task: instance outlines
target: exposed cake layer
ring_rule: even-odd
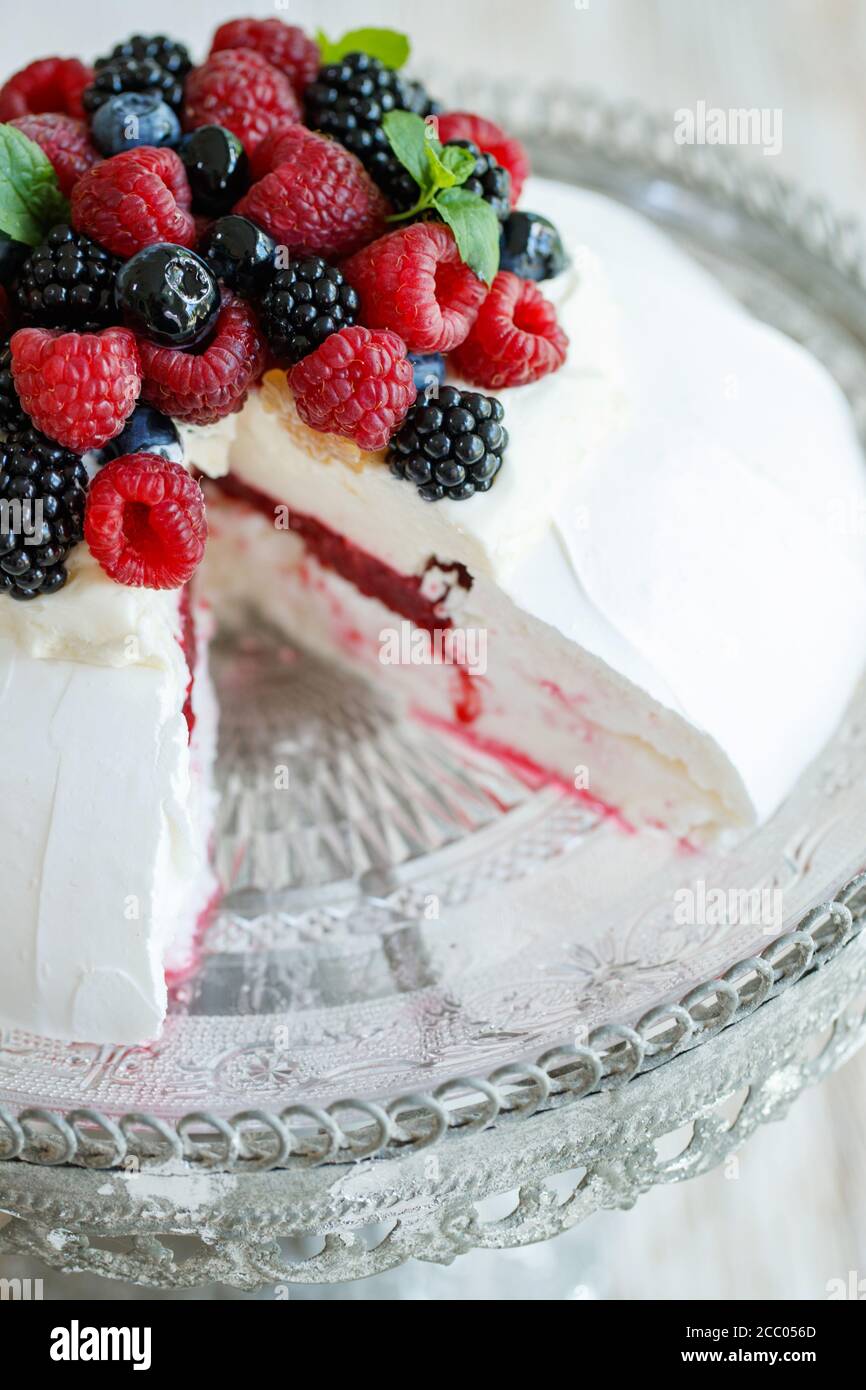
[[[455,572],[427,571],[444,595],[436,624],[419,623],[421,642],[411,638],[412,611],[418,599],[414,576],[400,577],[385,567],[369,566],[363,593],[351,573],[368,563],[362,552],[353,566],[333,564],[345,547],[311,545],[306,526],[286,530],[273,525],[274,501],[233,486],[222,499],[208,489],[211,537],[204,579],[223,620],[242,627],[248,610],[257,609],[295,641],[366,676],[393,697],[396,707],[505,761],[529,781],[551,780],[617,815],[622,824],[654,823],[678,832],[747,821],[752,811],[745,788],[720,751],[678,716],[648,697],[596,658],[515,605],[500,586],[481,574],[466,589]],[[259,586],[262,567],[270,579],[265,588]]]
[[[564,369],[532,386],[500,393],[511,438],[506,463],[491,492],[464,502],[426,503],[378,459],[300,425],[281,374],[273,373],[228,431],[187,439],[192,460],[217,475],[229,468],[242,484],[325,526],[339,538],[415,584],[434,568],[463,565],[474,582],[461,622],[486,624],[502,671],[509,663],[557,686],[571,705],[584,702],[592,686],[593,726],[623,740],[623,768],[629,746],[645,744],[668,765],[679,762],[691,793],[659,818],[681,830],[708,822],[745,824],[770,814],[833,730],[856,682],[866,648],[863,524],[866,498],[862,460],[844,396],[809,354],[752,318],[705,272],[642,219],[597,195],[535,183],[525,200],[551,214],[574,252],[573,269],[546,287],[573,342]],[[551,748],[549,712],[521,705],[519,747],[564,776],[580,759],[570,730]],[[647,817],[646,796],[624,797],[608,784],[606,756],[595,769],[598,794]],[[508,708],[507,684],[497,696]]]

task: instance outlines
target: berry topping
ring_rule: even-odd
[[[5,341],[0,347],[0,433],[7,435],[29,428],[31,423],[22,406],[13,380],[11,366],[12,356],[9,342]]]
[[[38,429],[64,446],[78,453],[100,446],[119,433],[133,409],[141,388],[141,366],[134,336],[127,328],[111,327],[97,334],[55,333],[36,327],[20,329],[11,339],[13,379],[23,407]]]
[[[191,247],[195,243],[196,231],[190,208],[191,196],[182,162],[173,150],[146,146],[116,155],[93,168],[79,180],[72,193],[72,224],[118,256],[128,258],[146,246],[163,241]]]
[[[74,232],[67,224],[59,224],[50,230],[44,243],[34,249],[22,267],[14,290],[22,321],[49,327],[77,328],[82,331],[106,325],[117,319],[113,296],[114,282],[119,262],[87,236]]]
[[[7,291],[0,283],[0,336],[8,336],[11,331],[12,325],[12,312]]]
[[[0,524],[0,587],[16,600],[28,600],[60,590],[67,581],[65,561],[71,549],[82,539],[87,481],[87,471],[78,456],[31,429],[22,431],[0,447],[0,497],[6,505]]]
[[[409,353],[409,359],[412,364],[416,388],[419,396],[425,392],[436,388],[444,383],[446,370],[444,357],[437,353]]]
[[[389,111],[403,109],[426,117],[436,108],[420,84],[409,81],[374,57],[362,52],[347,54],[340,62],[324,65],[304,95],[306,125],[336,139],[359,158],[380,188],[392,189],[406,172],[394,156],[382,126],[383,117]]]
[[[185,45],[163,35],[148,36],[144,35],[135,35],[115,46],[109,55],[96,60],[95,66],[98,70],[110,65],[120,59],[149,59],[155,62],[163,69],[179,78],[185,77],[192,65],[189,53]]]
[[[410,411],[402,427],[392,439],[388,457],[392,473],[415,484],[423,500],[436,501],[446,497],[458,501],[489,490],[501,467],[508,439],[501,402],[494,398],[447,386],[437,392],[427,392]]]
[[[217,277],[227,286],[248,295],[252,295],[265,288],[273,273],[277,246],[273,239],[247,218],[236,215],[228,215],[215,221],[204,234],[199,249]]]
[[[337,143],[297,125],[284,132],[271,150],[276,166],[249,190],[237,205],[236,212],[251,219],[292,252],[331,258],[352,253],[384,231],[387,204],[359,161]]]
[[[475,157],[475,168],[461,186],[466,191],[476,195],[489,204],[501,221],[508,217],[511,206],[511,181],[509,172],[497,163],[491,154],[481,152],[476,144],[468,140],[451,140],[443,147],[452,146],[464,148]]]
[[[57,176],[61,192],[68,197],[75,183],[100,157],[91,143],[85,121],[58,113],[44,113],[19,117],[10,123],[27,137],[39,145],[53,166]]]
[[[184,114],[185,128],[191,130],[206,125],[218,124],[236,133],[249,155],[271,130],[301,118],[297,99],[288,78],[258,53],[248,48],[222,50],[214,54],[200,67],[193,70],[187,81]]]
[[[178,430],[171,418],[145,404],[138,404],[119,434],[99,449],[87,452],[85,462],[99,467],[123,456],[141,452],[158,455],[173,463],[184,463],[184,449]]]
[[[192,193],[193,207],[196,211],[216,216],[227,212],[246,190],[249,183],[249,164],[241,141],[234,133],[218,125],[205,125],[185,136],[179,147],[179,153],[186,169]]]
[[[516,211],[509,216],[502,229],[500,253],[500,269],[510,271],[525,280],[541,281],[555,277],[567,267],[568,261],[560,236],[554,224],[540,214],[530,212]]]
[[[92,119],[91,130],[94,142],[103,155],[110,156],[144,145],[151,146],[172,145],[180,138],[180,123],[173,109],[155,92],[126,92],[110,98],[98,109]]]
[[[455,351],[454,364],[457,371],[473,383],[492,389],[528,384],[559,368],[565,360],[568,344],[567,336],[558,323],[554,307],[544,297],[533,282],[520,279],[508,271],[498,273],[466,341]]]
[[[452,143],[458,141],[469,141],[493,157],[494,161],[510,174],[512,206],[516,205],[530,168],[527,154],[519,141],[510,137],[494,122],[472,113],[459,111],[444,113],[438,117],[438,136],[443,143]]]
[[[35,61],[11,77],[0,89],[0,122],[6,122],[25,115],[55,112],[81,118],[84,114],[81,95],[93,76],[92,70],[76,59],[50,57]]]
[[[394,333],[354,325],[330,335],[318,348],[295,365],[288,375],[298,414],[303,422],[313,429],[343,436],[353,440],[362,450],[375,451],[385,448],[390,437],[403,421],[416,396],[412,367],[406,356],[405,343]]]
[[[116,278],[114,295],[117,308],[128,326],[159,345],[180,348],[191,347],[203,341],[213,329],[220,311],[220,295],[216,279],[211,269],[201,257],[187,248],[166,243],[161,243],[145,248],[122,265]]]
[[[211,47],[211,54],[227,49],[253,49],[288,77],[297,96],[302,97],[305,90],[316,76],[320,60],[319,48],[299,27],[287,25],[279,18],[263,19],[240,19],[227,22],[217,28]]]
[[[487,292],[484,282],[462,261],[452,231],[443,225],[430,222],[411,224],[391,232],[353,256],[343,267],[347,278],[357,289],[361,303],[361,317],[371,327],[392,329],[402,336],[411,352],[449,352],[466,338]]]
[[[287,269],[278,271],[261,301],[262,326],[273,353],[279,358],[295,363],[319,346],[329,335],[355,322],[358,306],[358,296],[339,270],[320,258],[307,258],[292,261]]]
[[[183,81],[175,74],[168,71],[152,58],[117,58],[96,71],[92,84],[88,86],[83,95],[84,108],[89,113],[94,113],[112,98],[125,93],[150,93],[177,111],[183,103],[184,89]]]
[[[7,234],[0,232],[0,285],[12,285],[22,265],[32,252],[32,247],[25,243],[10,238]]]
[[[262,373],[266,359],[266,344],[253,312],[246,302],[227,291],[211,338],[205,350],[195,353],[157,345],[143,338],[139,342],[143,373],[142,400],[163,412],[191,424],[209,424],[241,408],[250,387]]]
[[[113,460],[93,479],[87,499],[84,532],[89,549],[102,568],[114,581],[129,586],[162,589],[180,588],[191,578],[204,556],[207,528],[204,500],[201,487],[181,465],[168,461],[157,454],[137,453]]]

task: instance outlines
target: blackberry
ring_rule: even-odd
[[[475,168],[468,178],[461,186],[466,190],[477,195],[490,204],[500,221],[508,219],[511,209],[511,180],[509,172],[497,163],[491,154],[481,152],[478,146],[467,140],[451,140],[443,148],[454,146],[466,149],[475,157]]]
[[[121,59],[149,59],[155,62],[166,71],[180,78],[185,77],[192,67],[192,61],[186,46],[163,35],[148,36],[142,35],[134,35],[122,43],[115,45],[110,54],[97,59],[94,65],[97,71],[106,67]]]
[[[67,581],[66,561],[71,549],[82,540],[88,475],[80,458],[31,428],[17,433],[0,446],[0,589],[16,600],[27,600],[58,591]]]
[[[439,110],[420,83],[408,80],[370,55],[358,52],[349,54],[339,62],[321,67],[314,82],[307,87],[304,95],[306,125],[335,138],[360,159],[374,180],[388,196],[408,180],[409,194],[415,186],[414,182],[393,155],[382,125],[383,116],[389,111],[398,109],[411,111],[424,117]]]
[[[14,292],[22,317],[26,322],[48,327],[74,328],[80,331],[101,326],[119,320],[114,304],[114,281],[120,262],[92,240],[65,224],[58,224],[51,229],[44,243],[34,249],[22,266]]]
[[[263,330],[276,357],[295,363],[314,350],[331,334],[354,323],[359,305],[357,293],[345,280],[342,273],[322,259],[311,257],[292,261],[287,269],[277,271],[261,300],[261,321]]]
[[[13,380],[11,370],[11,350],[7,339],[0,348],[0,434],[9,435],[30,427],[30,420],[22,408]]]
[[[500,469],[508,442],[508,433],[503,424],[504,410],[499,399],[447,386],[425,392],[410,410],[401,428],[391,439],[388,458],[392,473],[415,484],[423,500],[437,501],[447,497],[453,500],[466,500],[478,492],[488,491]]]
[[[96,71],[93,83],[84,90],[83,103],[86,112],[91,115],[112,97],[128,92],[145,93],[155,93],[173,109],[177,110],[182,106],[184,85],[182,78],[164,68],[152,58],[116,58]]]

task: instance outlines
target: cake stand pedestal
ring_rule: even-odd
[[[866,935],[859,935],[828,964],[699,1048],[627,1083],[560,1108],[511,1119],[469,1135],[452,1134],[433,1147],[400,1157],[258,1172],[224,1172],[174,1164],[114,1171],[8,1163],[2,1168],[2,1209],[12,1216],[0,1230],[0,1253],[34,1256],[52,1267],[170,1288],[188,1288],[215,1282],[242,1289],[356,1279],[392,1268],[410,1258],[446,1264],[473,1248],[502,1249],[550,1239],[602,1208],[628,1208],[649,1188],[703,1174],[735,1152],[761,1123],[781,1119],[800,1092],[846,1062],[866,1039]],[[675,1157],[664,1159],[659,1152],[680,1131],[687,1136]],[[166,1237],[187,1237],[182,1260]]]

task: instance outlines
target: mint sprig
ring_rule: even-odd
[[[500,238],[499,222],[491,206],[478,195],[462,187],[474,169],[476,159],[468,150],[456,145],[443,146],[436,136],[434,126],[416,114],[404,111],[390,111],[383,117],[383,127],[393,153],[418,185],[418,199],[410,209],[392,216],[389,220],[395,222],[415,217],[426,211],[435,211],[452,230],[461,258],[487,284],[491,284],[499,268]]]
[[[321,30],[316,31],[315,39],[320,49],[322,64],[338,63],[351,52],[362,52],[378,59],[386,66],[393,69],[400,69],[408,59],[410,51],[410,42],[406,35],[394,30],[378,28],[361,28],[346,32],[340,39],[332,40]]]
[[[33,246],[39,245],[50,226],[68,219],[70,206],[61,192],[55,170],[40,146],[10,125],[0,123],[0,230],[14,240]]]

